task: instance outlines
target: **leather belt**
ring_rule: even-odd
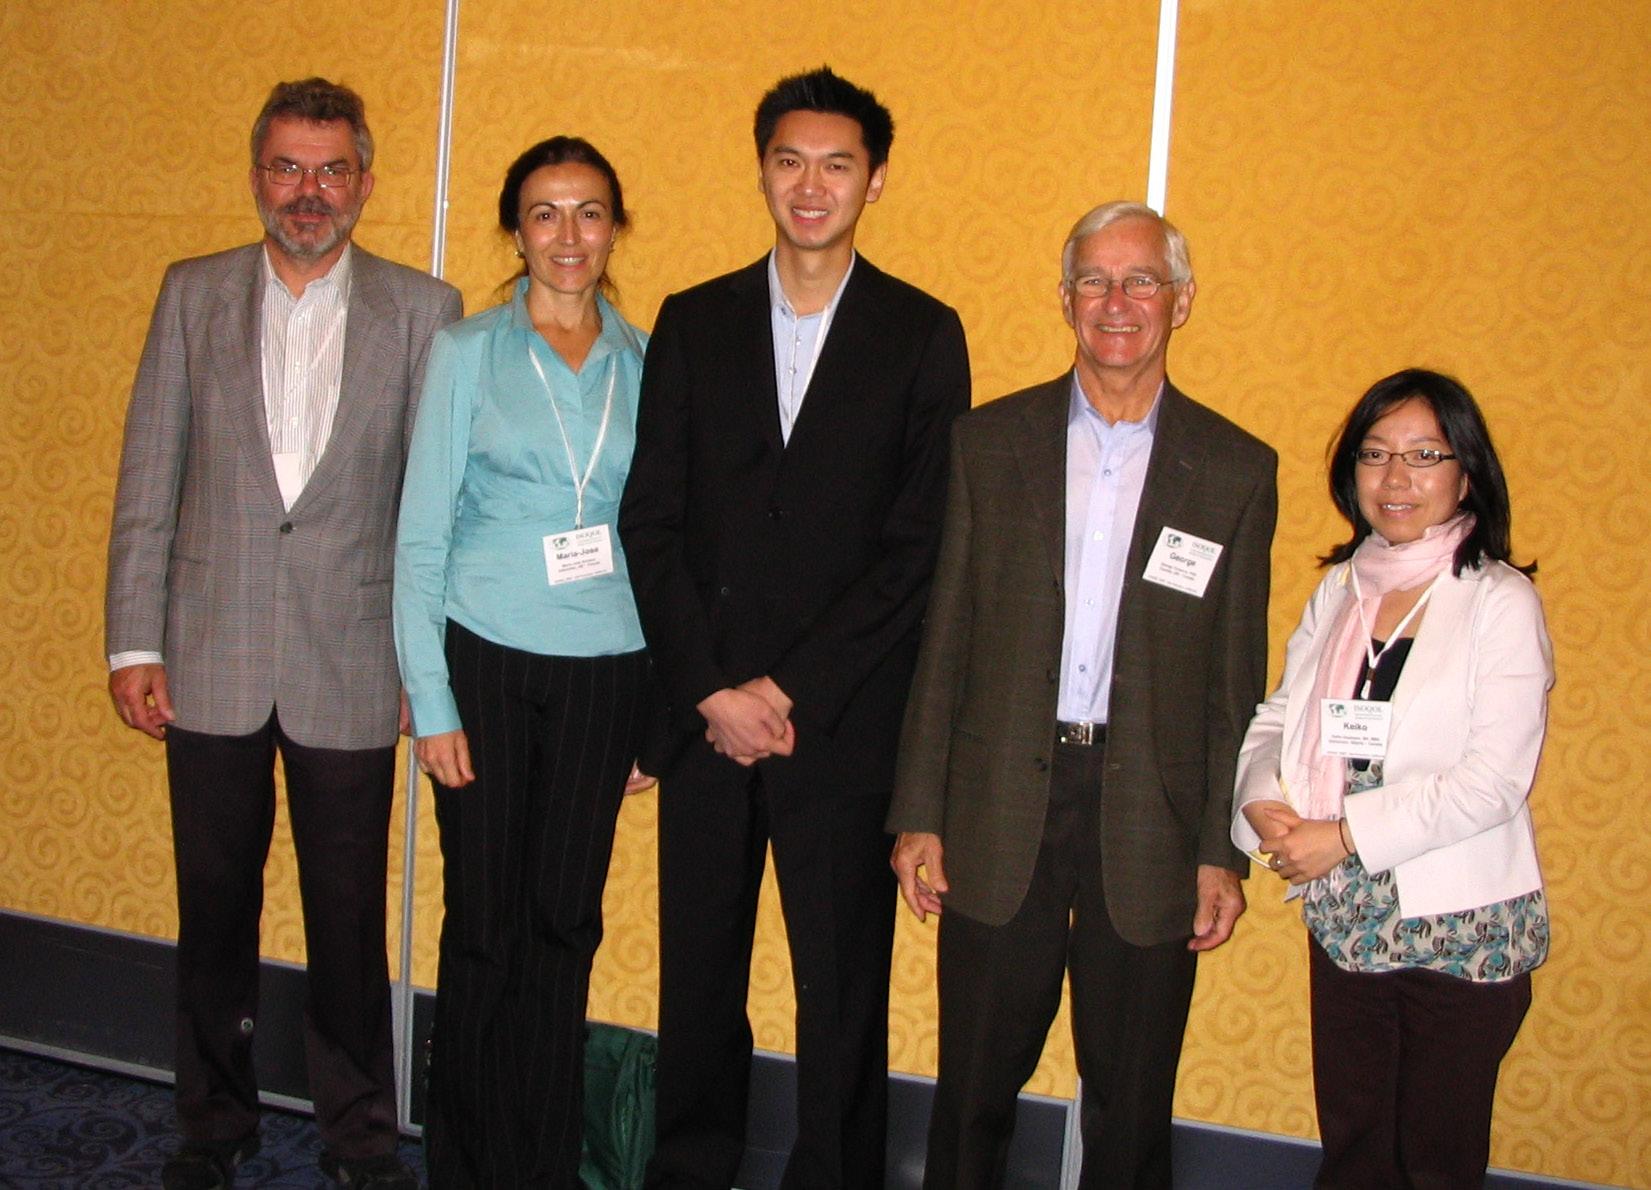
[[[1080,746],[1092,746],[1104,744],[1106,733],[1106,723],[1057,721],[1057,741],[1061,744]]]

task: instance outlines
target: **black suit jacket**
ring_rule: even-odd
[[[647,759],[668,775],[686,758],[701,764],[731,764],[711,755],[696,704],[716,690],[767,674],[793,699],[798,738],[794,756],[763,761],[765,780],[803,789],[843,786],[887,790],[942,518],[949,426],[970,401],[967,356],[961,322],[950,308],[857,258],[788,444],[780,437],[766,259],[665,299],[649,344],[642,383],[635,454],[620,513],[620,531],[643,625],[669,705],[674,745]]]
[[[1230,810],[1238,750],[1265,685],[1270,549],[1276,513],[1276,452],[1166,384],[1126,567],[1119,608],[1100,821],[1105,893],[1114,926],[1126,940],[1143,947],[1189,936],[1196,903],[1196,868],[1203,863],[1247,872],[1248,860],[1229,842]],[[951,908],[992,925],[1007,923],[1025,898],[1042,838],[1053,749],[1064,626],[1066,442],[1071,373],[977,409],[955,426],[945,532],[919,665],[908,706],[889,828],[941,834]],[[1223,545],[1202,598],[1143,580],[1149,556],[1166,527]]]

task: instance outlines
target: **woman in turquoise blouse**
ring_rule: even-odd
[[[509,301],[445,329],[434,341],[425,375],[401,504],[396,560],[395,633],[420,768],[432,777],[444,867],[444,904],[425,1138],[432,1186],[576,1186],[581,1143],[583,1028],[591,963],[602,933],[601,902],[621,795],[650,782],[634,769],[649,688],[648,662],[615,523],[631,457],[644,338],[608,301],[606,267],[615,239],[628,223],[619,179],[608,161],[585,140],[558,136],[530,147],[509,168],[499,197],[499,221],[526,265]]]

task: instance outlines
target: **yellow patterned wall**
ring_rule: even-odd
[[[635,223],[611,263],[628,316],[646,328],[665,294],[754,260],[772,244],[773,231],[759,194],[751,120],[757,99],[779,76],[825,63],[874,88],[893,110],[897,127],[887,187],[862,220],[859,245],[869,258],[959,307],[970,337],[979,400],[1054,374],[1070,361],[1070,343],[1055,301],[1059,245],[1074,216],[1101,196],[1143,189],[1151,106],[1156,7],[1142,4],[1106,11],[1051,5],[1039,21],[988,1],[939,7],[919,0],[833,5],[798,14],[751,0],[708,7],[613,3],[545,29],[542,5],[499,0],[462,9],[455,107],[448,271],[475,309],[517,264],[495,225],[498,184],[509,161],[528,144],[559,131],[584,135],[605,152],[620,173]],[[657,1020],[655,793],[629,799],[621,822],[605,905],[607,933],[593,982],[591,1016],[645,1026]],[[903,919],[894,970],[891,1059],[896,1069],[934,1073],[933,932]],[[791,1051],[795,1002],[772,878],[765,889],[752,981],[751,1016],[758,1047]],[[440,908],[437,858],[430,833],[421,833],[414,974],[431,981]],[[1052,1094],[1071,1093],[1071,1046],[1063,1015],[1032,1088]],[[1108,64],[1100,77],[1093,70],[1098,48]]]
[[[1651,356],[1651,191],[1651,9],[1639,2],[1441,4],[1183,0],[1168,211],[1191,236],[1202,289],[1171,364],[1182,382],[1276,444],[1281,452],[1281,518],[1274,551],[1273,667],[1317,575],[1312,562],[1342,531],[1324,492],[1324,446],[1340,418],[1369,383],[1403,366],[1421,364],[1457,373],[1482,401],[1510,477],[1516,550],[1536,559],[1559,669],[1547,747],[1533,802],[1553,916],[1553,958],[1534,975],[1534,1005],[1503,1071],[1493,1133],[1493,1164],[1615,1184],[1651,1185],[1651,946],[1644,909],[1651,882],[1646,709],[1651,682],[1646,543],[1637,526],[1651,493],[1642,458]],[[1278,904],[1277,881],[1258,871],[1236,944],[1211,957],[1201,981],[1177,1105],[1184,1115],[1276,1132],[1313,1135],[1303,932],[1297,913]]]
[[[163,270],[168,261],[255,240],[261,235],[247,183],[249,126],[273,82],[319,73],[351,83],[365,95],[378,147],[378,183],[358,232],[364,247],[423,268],[429,259],[442,27],[440,7],[376,0],[321,7],[293,2],[224,4],[181,0],[7,0],[0,8],[0,275],[7,279],[0,309],[0,604],[0,670],[7,694],[0,705],[0,906],[151,935],[175,934],[173,875],[163,761],[158,744],[119,725],[106,696],[102,638],[103,570],[120,435],[129,387]],[[283,816],[270,863],[264,927],[265,954],[299,960],[303,952],[296,875]]]
[[[1274,664],[1312,581],[1311,559],[1337,532],[1321,481],[1323,443],[1353,397],[1375,377],[1412,362],[1455,370],[1483,399],[1511,472],[1518,549],[1538,558],[1561,674],[1536,804],[1554,911],[1554,959],[1537,974],[1534,1010],[1505,1069],[1493,1153],[1497,1165],[1619,1184],[1651,1185],[1651,936],[1638,909],[1651,887],[1644,706],[1651,700],[1645,547],[1628,529],[1649,495],[1641,464],[1650,307],[1651,16],[1637,0],[1462,5],[1183,0],[1168,211],[1190,234],[1202,289],[1171,366],[1183,386],[1280,446],[1282,515],[1275,553]],[[103,555],[122,411],[151,303],[166,261],[252,239],[258,232],[244,183],[246,129],[270,81],[324,72],[362,90],[379,141],[378,186],[359,232],[363,245],[418,266],[428,261],[441,52],[441,4],[367,0],[329,9],[283,1],[12,0],[0,9],[0,269],[10,282],[0,300],[0,675],[0,907],[154,935],[175,930],[164,779],[157,749],[117,725],[103,692],[100,621]],[[1055,373],[1071,355],[1053,294],[1060,237],[1092,201],[1144,194],[1158,5],[846,3],[808,12],[745,0],[710,6],[616,3],[575,11],[517,0],[469,0],[460,24],[447,270],[476,310],[516,264],[492,223],[499,177],[520,148],[555,131],[587,135],[620,169],[636,224],[613,261],[626,311],[646,328],[665,293],[755,258],[771,238],[755,184],[750,108],[774,77],[826,61],[879,90],[899,125],[887,191],[861,226],[866,255],[960,308],[970,336],[978,402]],[[1301,926],[1259,877],[1236,943],[1205,960],[1183,1067],[1178,1115],[1259,1130],[1312,1136]],[[608,930],[592,992],[592,1016],[646,1026],[655,1020],[655,798],[626,803],[607,896]],[[896,1069],[933,1074],[932,931],[902,918],[895,960],[890,1056]],[[753,978],[752,1016],[760,1047],[792,1047],[790,975],[770,884]],[[426,793],[421,802],[413,977],[430,985],[439,919],[439,864]],[[271,861],[265,952],[295,959],[303,950],[289,843],[280,838]],[[1074,1073],[1063,1013],[1031,1090],[1070,1095]]]

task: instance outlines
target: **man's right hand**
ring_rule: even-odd
[[[416,739],[414,747],[420,769],[446,788],[459,788],[472,782],[475,778],[465,732],[460,729]]]
[[[164,739],[166,727],[175,717],[169,694],[165,669],[163,664],[147,663],[118,668],[110,673],[109,690],[117,712],[126,725],[158,739]]]
[[[767,700],[755,693],[741,688],[725,688],[708,696],[696,706],[707,722],[706,737],[716,752],[746,766],[772,755],[789,756],[796,739],[791,719],[782,717]]]
[[[919,922],[925,921],[928,913],[940,914],[944,911],[941,896],[949,890],[943,867],[943,842],[938,834],[923,832],[902,832],[898,837],[891,859],[891,866],[897,876],[902,897]],[[921,867],[924,876],[917,875]]]

